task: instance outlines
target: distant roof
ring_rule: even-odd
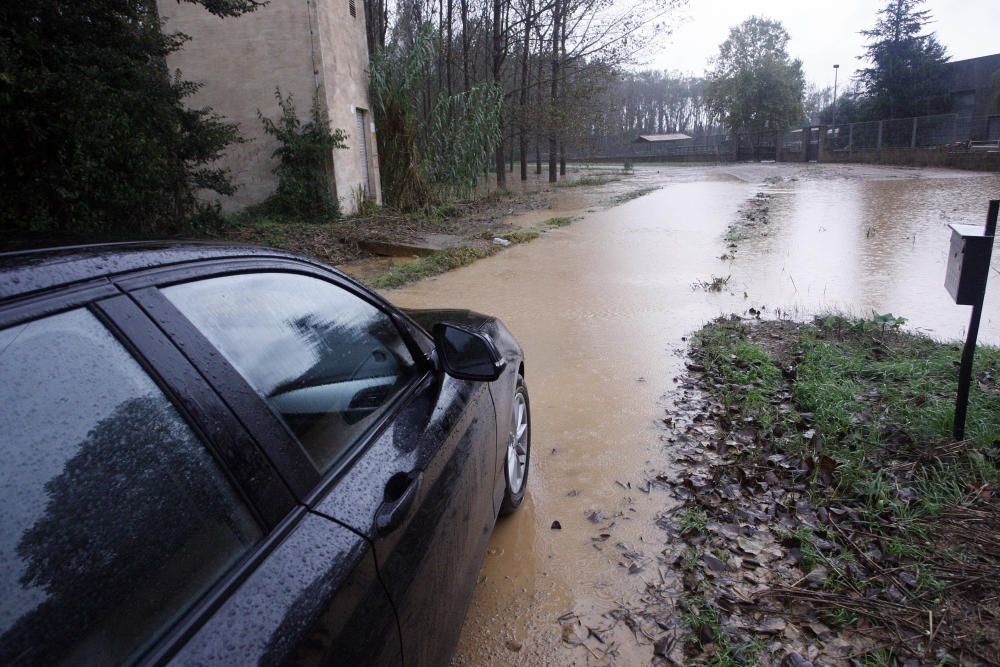
[[[681,133],[672,133],[670,134],[656,134],[640,135],[634,142],[659,142],[685,140],[693,138],[688,135]]]

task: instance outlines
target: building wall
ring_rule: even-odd
[[[992,78],[995,73],[1000,72],[1000,53],[992,55],[947,63],[946,68],[949,81],[949,91],[952,97],[953,111],[972,115],[973,121],[971,132],[973,140],[986,140],[988,117],[994,115],[1000,115],[1000,107],[993,101],[994,93],[992,85]]]
[[[219,19],[198,5],[172,0],[158,0],[158,7],[167,32],[182,32],[191,38],[182,49],[167,57],[170,70],[180,70],[184,78],[204,85],[187,103],[193,107],[208,106],[238,125],[245,143],[229,146],[220,163],[229,170],[237,191],[232,197],[213,196],[227,212],[237,211],[266,199],[276,189],[277,179],[272,172],[277,163],[271,156],[279,143],[265,133],[257,112],[276,120],[280,113],[274,94],[278,86],[284,95],[292,94],[300,118],[307,121],[314,91],[318,88],[323,106],[334,126],[346,131],[350,148],[333,151],[333,177],[342,212],[352,213],[355,208],[354,188],[362,181],[362,167],[356,141],[357,130],[349,106],[367,108],[367,54],[362,3],[357,0],[357,18],[350,17],[347,0],[272,0],[258,10],[239,17]],[[372,170],[373,197],[380,198],[374,136],[370,136],[368,153],[376,168]]]
[[[353,211],[358,190],[365,183],[364,170],[368,170],[370,190],[365,195],[381,202],[374,121],[368,105],[368,57],[363,0],[319,0],[316,5],[320,53],[323,65],[324,81],[322,88],[328,114],[333,126],[346,131],[348,149],[337,151],[335,173],[337,190],[343,211]],[[365,117],[365,136],[359,136],[356,112],[362,109]],[[365,141],[368,165],[362,163],[358,143]],[[350,6],[355,5],[355,16],[351,15]]]

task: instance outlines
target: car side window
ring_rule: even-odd
[[[162,292],[190,320],[262,396],[296,436],[318,469],[325,472],[376,419],[382,410],[417,374],[415,363],[398,329],[386,313],[337,285],[305,275],[275,272],[225,276],[166,287]]]
[[[0,664],[116,664],[137,656],[263,537],[260,527],[210,453],[143,369],[89,311],[80,309],[0,330],[0,537]]]

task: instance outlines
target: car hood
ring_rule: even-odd
[[[447,322],[478,330],[488,330],[497,321],[495,317],[482,314],[470,310],[458,309],[402,309],[405,314],[428,332],[432,332],[434,325],[440,322]]]

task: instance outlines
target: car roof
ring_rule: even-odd
[[[0,302],[99,278],[107,278],[117,274],[186,263],[218,259],[245,258],[269,258],[292,259],[316,264],[316,261],[290,252],[256,246],[192,242],[130,242],[57,247],[49,249],[0,253]]]

